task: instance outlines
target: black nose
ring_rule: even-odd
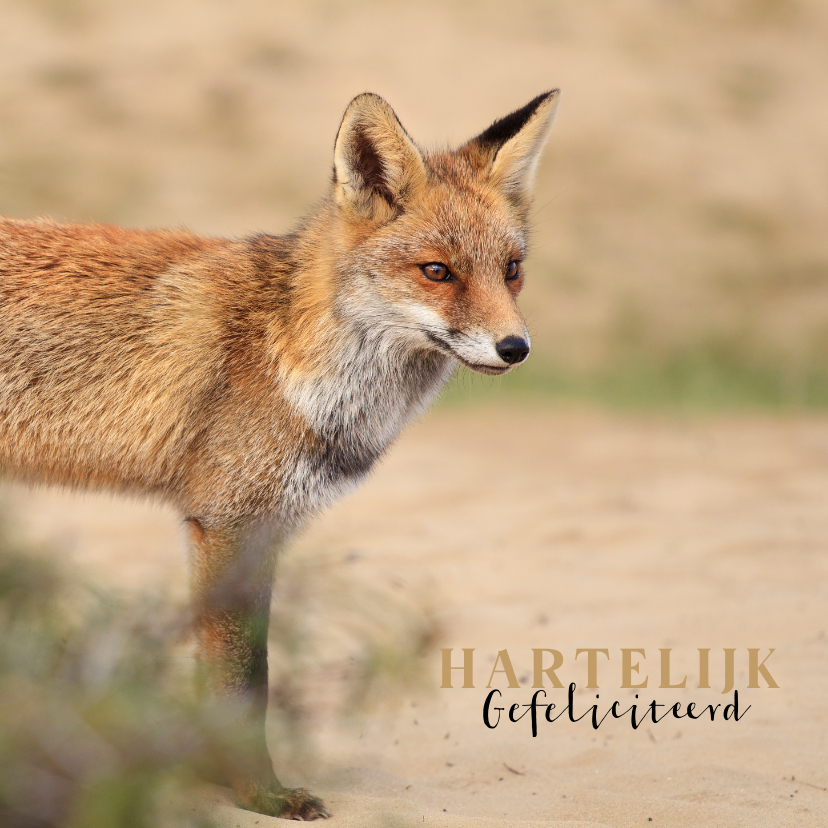
[[[510,365],[522,362],[528,355],[530,348],[529,344],[523,339],[515,336],[510,336],[505,338],[496,344],[496,350],[501,359]]]

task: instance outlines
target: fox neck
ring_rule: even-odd
[[[393,311],[369,293],[364,283],[359,291],[341,266],[342,256],[334,245],[342,234],[330,231],[323,236],[324,228],[332,225],[330,213],[304,230],[298,246],[303,258],[293,317],[300,325],[308,349],[285,364],[282,376],[286,399],[323,441],[360,457],[367,469],[412,420],[424,411],[445,384],[457,362],[428,347],[394,324]]]
[[[371,465],[409,423],[428,406],[447,380],[454,366],[453,360],[436,352],[405,352],[394,345],[383,331],[369,331],[356,326],[338,332],[329,345],[332,351],[325,371],[291,377],[286,386],[286,398],[323,441],[341,446],[364,456],[356,465]]]

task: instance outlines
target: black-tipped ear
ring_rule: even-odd
[[[497,120],[481,134],[466,144],[463,149],[474,154],[487,171],[491,180],[509,194],[521,199],[528,197],[539,157],[550,131],[559,100],[560,91],[556,89],[539,95],[523,107],[503,118]]]
[[[355,98],[347,108],[336,140],[334,154],[334,197],[341,206],[347,206],[366,216],[392,217],[403,210],[406,202],[427,179],[422,155],[403,128],[390,106],[379,96],[366,92]]]

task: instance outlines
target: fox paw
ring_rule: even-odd
[[[258,790],[251,794],[240,798],[239,804],[242,808],[265,815],[302,821],[309,821],[322,818],[328,818],[330,814],[322,801],[303,788],[291,789],[283,788],[274,790]]]

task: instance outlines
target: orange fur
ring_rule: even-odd
[[[215,692],[235,697],[261,732],[254,753],[233,779],[241,804],[262,812],[307,819],[327,815],[323,804],[306,792],[287,792],[274,777],[263,739],[267,682],[266,635],[274,547],[365,475],[406,424],[429,403],[458,361],[485,373],[503,373],[526,356],[530,345],[515,299],[521,285],[531,175],[551,123],[558,93],[546,93],[455,151],[426,155],[417,148],[384,100],[363,94],[350,104],[337,137],[331,194],[297,231],[285,237],[260,235],[237,241],[204,238],[182,231],[131,231],[109,226],[0,219],[0,463],[7,474],[24,480],[135,493],[172,501],[189,522],[196,629],[207,679]]]

